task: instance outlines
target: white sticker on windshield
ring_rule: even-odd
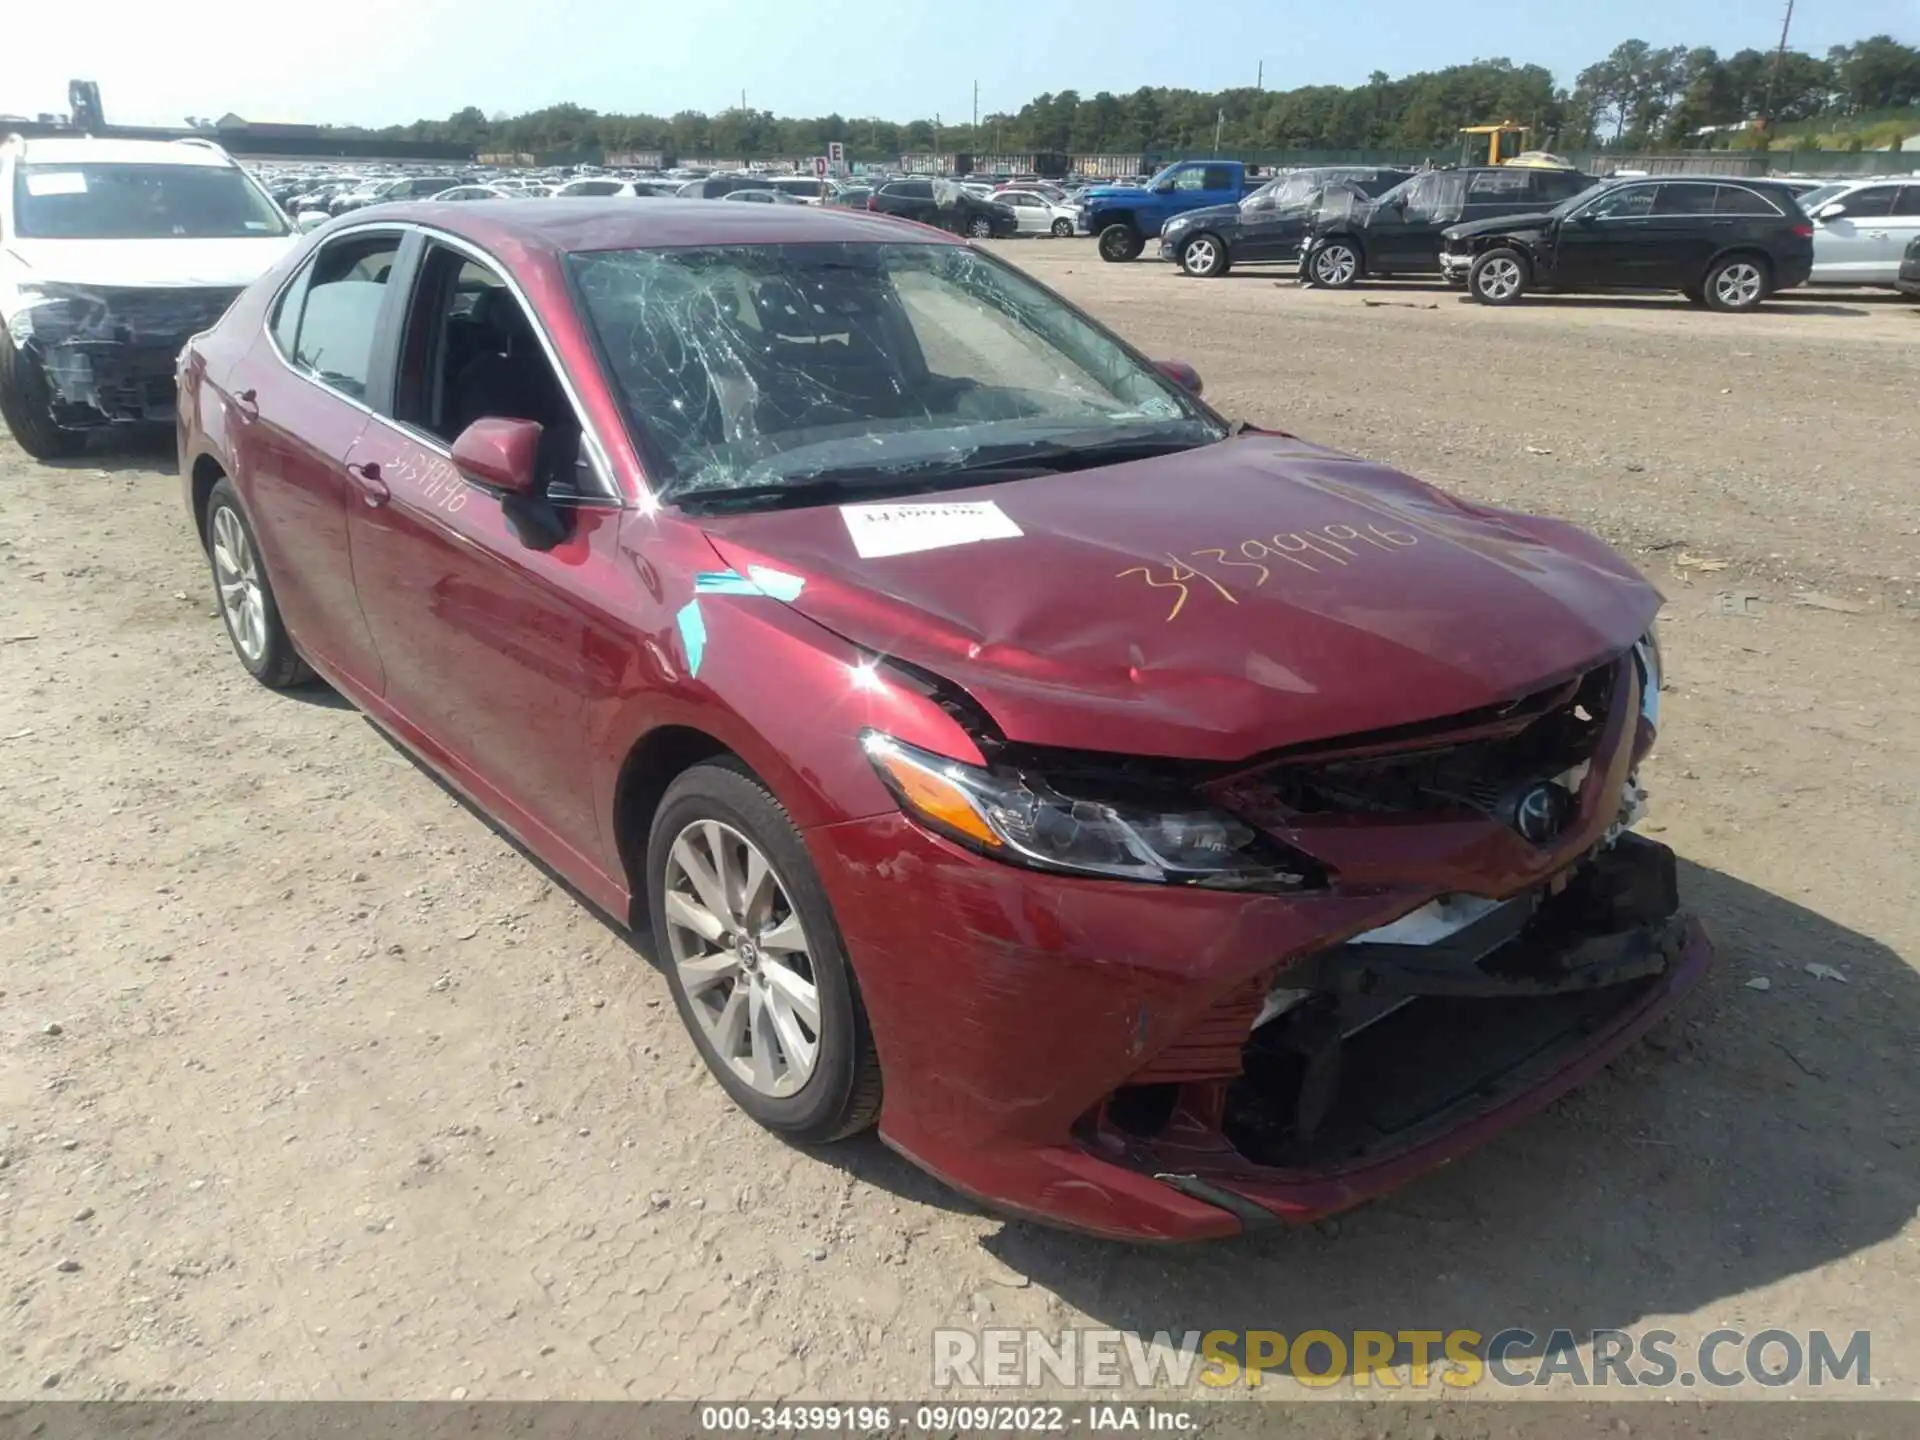
[[[51,173],[29,174],[25,178],[28,195],[39,196],[83,194],[87,191],[86,176],[81,172],[49,172]]]
[[[1020,537],[1023,532],[993,501],[979,502],[871,504],[840,507],[857,554],[863,558],[878,558],[949,547],[991,539]]]

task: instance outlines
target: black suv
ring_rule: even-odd
[[[1297,261],[1302,242],[1317,213],[1331,197],[1362,201],[1381,194],[1411,177],[1409,170],[1366,167],[1315,167],[1279,176],[1235,203],[1187,211],[1167,221],[1161,233],[1160,255],[1177,263],[1189,274],[1207,278],[1224,274],[1234,265]]]
[[[1792,189],[1782,183],[1756,179],[1687,176],[1605,183],[1545,213],[1463,223],[1447,229],[1441,261],[1443,273],[1483,304],[1511,304],[1532,288],[1574,291],[1621,289],[1677,290],[1693,301],[1721,311],[1750,311],[1772,293],[1807,282],[1814,258],[1813,226]]]
[[[908,179],[886,183],[867,197],[866,210],[914,220],[978,239],[1017,234],[1018,217],[1010,206],[981,199],[951,181],[929,179]]]
[[[1460,223],[1547,210],[1591,186],[1591,177],[1569,169],[1508,165],[1441,169],[1420,173],[1369,202],[1326,203],[1316,217],[1302,252],[1301,273],[1306,284],[1342,289],[1366,275],[1429,274],[1438,271],[1442,231]]]

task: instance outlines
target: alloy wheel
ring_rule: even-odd
[[[1351,283],[1356,276],[1358,265],[1358,255],[1347,245],[1335,244],[1321,248],[1315,255],[1313,261],[1314,278],[1321,284],[1330,288],[1339,288]]]
[[[1483,263],[1476,281],[1479,292],[1486,299],[1496,301],[1511,299],[1518,291],[1521,284],[1521,275],[1519,263],[1503,256],[1493,258]]]
[[[1763,278],[1758,267],[1750,262],[1738,261],[1723,267],[1716,277],[1714,283],[1717,298],[1728,308],[1743,308],[1758,302],[1763,286]]]
[[[237,513],[224,504],[215,511],[213,522],[213,562],[223,615],[236,644],[249,662],[257,665],[263,658],[267,644],[265,601],[257,562],[250,541]]]
[[[991,223],[985,216],[977,216],[968,223],[968,233],[971,237],[983,239],[991,237]]]
[[[1186,249],[1184,259],[1184,267],[1191,275],[1206,275],[1211,271],[1217,259],[1217,247],[1211,239],[1200,238],[1191,242]]]
[[[814,1071],[821,1040],[821,1008],[809,939],[786,886],[763,851],[743,834],[722,822],[702,819],[686,826],[670,845],[665,868],[664,911],[672,958],[691,1010],[715,1056],[757,1092],[776,1099],[800,1091]]]

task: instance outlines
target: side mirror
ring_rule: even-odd
[[[1597,213],[1590,209],[1581,212],[1574,217],[1576,223],[1584,227],[1593,225],[1598,217]]]
[[[543,427],[539,423],[522,419],[488,417],[474,421],[456,438],[451,453],[452,463],[462,476],[505,495],[524,496],[533,494],[536,487],[537,453]]]
[[[1847,212],[1845,205],[1839,202],[1831,202],[1821,207],[1816,213],[1814,218],[1821,220],[1830,220],[1844,216]]]
[[[1200,376],[1195,368],[1186,362],[1175,360],[1162,360],[1154,362],[1155,367],[1161,374],[1197,397],[1202,394],[1203,384]]]

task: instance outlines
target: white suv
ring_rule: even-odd
[[[1920,174],[1835,183],[1801,196],[1801,205],[1815,221],[1814,262],[1809,283],[1816,285],[1895,286],[1907,245],[1920,236]]]
[[[77,454],[90,428],[173,419],[175,360],[188,337],[212,325],[241,290],[271,266],[293,242],[294,228],[271,198],[225,151],[205,140],[129,141],[90,138],[22,139],[16,136],[0,144],[0,411],[21,447],[40,460]]]

